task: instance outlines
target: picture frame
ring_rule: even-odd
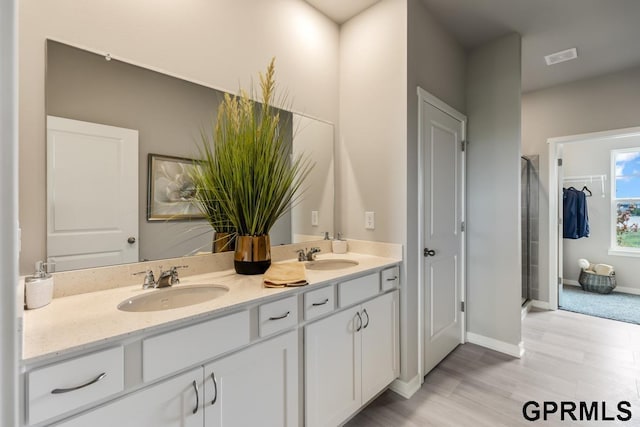
[[[147,221],[180,221],[206,218],[198,207],[195,197],[195,185],[192,180],[190,173],[194,168],[199,167],[198,161],[188,158],[149,153],[148,159]]]

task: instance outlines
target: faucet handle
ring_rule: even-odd
[[[171,285],[174,285],[180,283],[177,270],[182,268],[186,268],[189,266],[187,265],[184,265],[180,266],[175,266],[171,267],[170,272],[171,277],[170,282]]]
[[[146,289],[150,287],[155,287],[156,285],[154,274],[152,270],[151,269],[147,269],[147,270],[134,273],[132,273],[132,275],[136,275],[145,274],[144,282],[143,285],[143,289]]]
[[[303,249],[299,249],[294,251],[298,256],[298,261],[305,261],[306,257],[305,250]]]

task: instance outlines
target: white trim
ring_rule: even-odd
[[[528,300],[521,308],[521,321],[523,321],[526,317],[529,311],[531,310],[532,306],[532,300]]]
[[[578,281],[569,279],[564,279],[563,277],[563,285],[573,286],[576,287],[580,287],[580,285]]]
[[[531,300],[531,304],[532,308],[534,308],[544,310],[551,310],[551,307],[549,302],[545,301],[535,300]]]
[[[558,277],[561,277],[561,266],[558,262],[559,250],[558,246],[561,242],[559,236],[559,208],[558,201],[560,194],[559,180],[557,162],[561,157],[562,145],[566,143],[589,142],[607,139],[614,139],[632,137],[640,135],[640,127],[631,127],[619,129],[549,138],[547,139],[549,156],[548,170],[549,176],[548,190],[549,200],[549,230],[548,253],[549,274],[548,278],[549,288],[549,309],[553,310],[557,310],[558,306],[558,298],[557,289]],[[613,177],[611,180],[612,186],[615,180]],[[613,199],[613,192],[611,196]]]
[[[418,157],[418,230],[417,249],[418,253],[422,253],[423,246],[424,226],[423,220],[424,216],[424,198],[423,177],[424,173],[422,161],[424,150],[422,139],[423,130],[422,125],[423,103],[426,102],[457,120],[461,122],[461,140],[466,142],[467,117],[459,112],[440,99],[418,86],[417,90],[418,100],[418,131],[417,135]],[[425,376],[424,367],[424,321],[425,317],[424,298],[424,273],[423,264],[420,259],[418,263],[418,353],[419,362],[418,378],[421,379]],[[466,222],[466,207],[465,203],[466,195],[466,152],[462,152],[460,165],[461,193],[461,221]],[[466,232],[461,232],[461,301],[466,302]],[[466,312],[461,312],[461,344],[466,341]]]
[[[418,375],[408,381],[403,381],[399,379],[394,380],[389,387],[390,390],[399,395],[407,399],[411,398],[421,387],[422,381],[422,376]]]
[[[499,352],[518,358],[521,358],[524,354],[524,348],[522,340],[519,344],[513,344],[491,338],[470,332],[467,332],[467,342],[474,344]]]
[[[630,249],[632,248],[626,249],[609,248],[608,251],[608,255],[615,256],[636,257],[640,257],[640,250],[636,249],[637,250]]]

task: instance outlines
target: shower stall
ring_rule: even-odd
[[[537,299],[539,291],[539,276],[538,263],[539,257],[538,253],[539,243],[539,204],[538,200],[539,190],[539,156],[521,156],[521,229],[522,261],[521,302],[524,305],[529,299]]]

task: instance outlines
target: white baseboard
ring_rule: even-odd
[[[526,302],[524,306],[521,307],[521,321],[525,319],[528,313],[531,309],[532,305],[532,301],[530,300]]]
[[[512,344],[470,332],[467,332],[467,341],[474,344],[496,351],[518,358],[522,357],[524,353],[524,349],[522,340],[518,345]]]
[[[624,293],[636,295],[640,295],[640,289],[636,288],[624,287],[618,286],[612,291],[615,292]],[[574,280],[563,279],[563,284],[571,286],[580,287],[580,283]]]
[[[420,388],[422,384],[421,380],[420,375],[416,375],[414,378],[407,382],[397,379],[390,384],[389,389],[401,396],[407,399],[411,398]]]
[[[531,302],[531,306],[538,309],[547,310],[551,310],[550,302],[537,300],[532,300]]]

